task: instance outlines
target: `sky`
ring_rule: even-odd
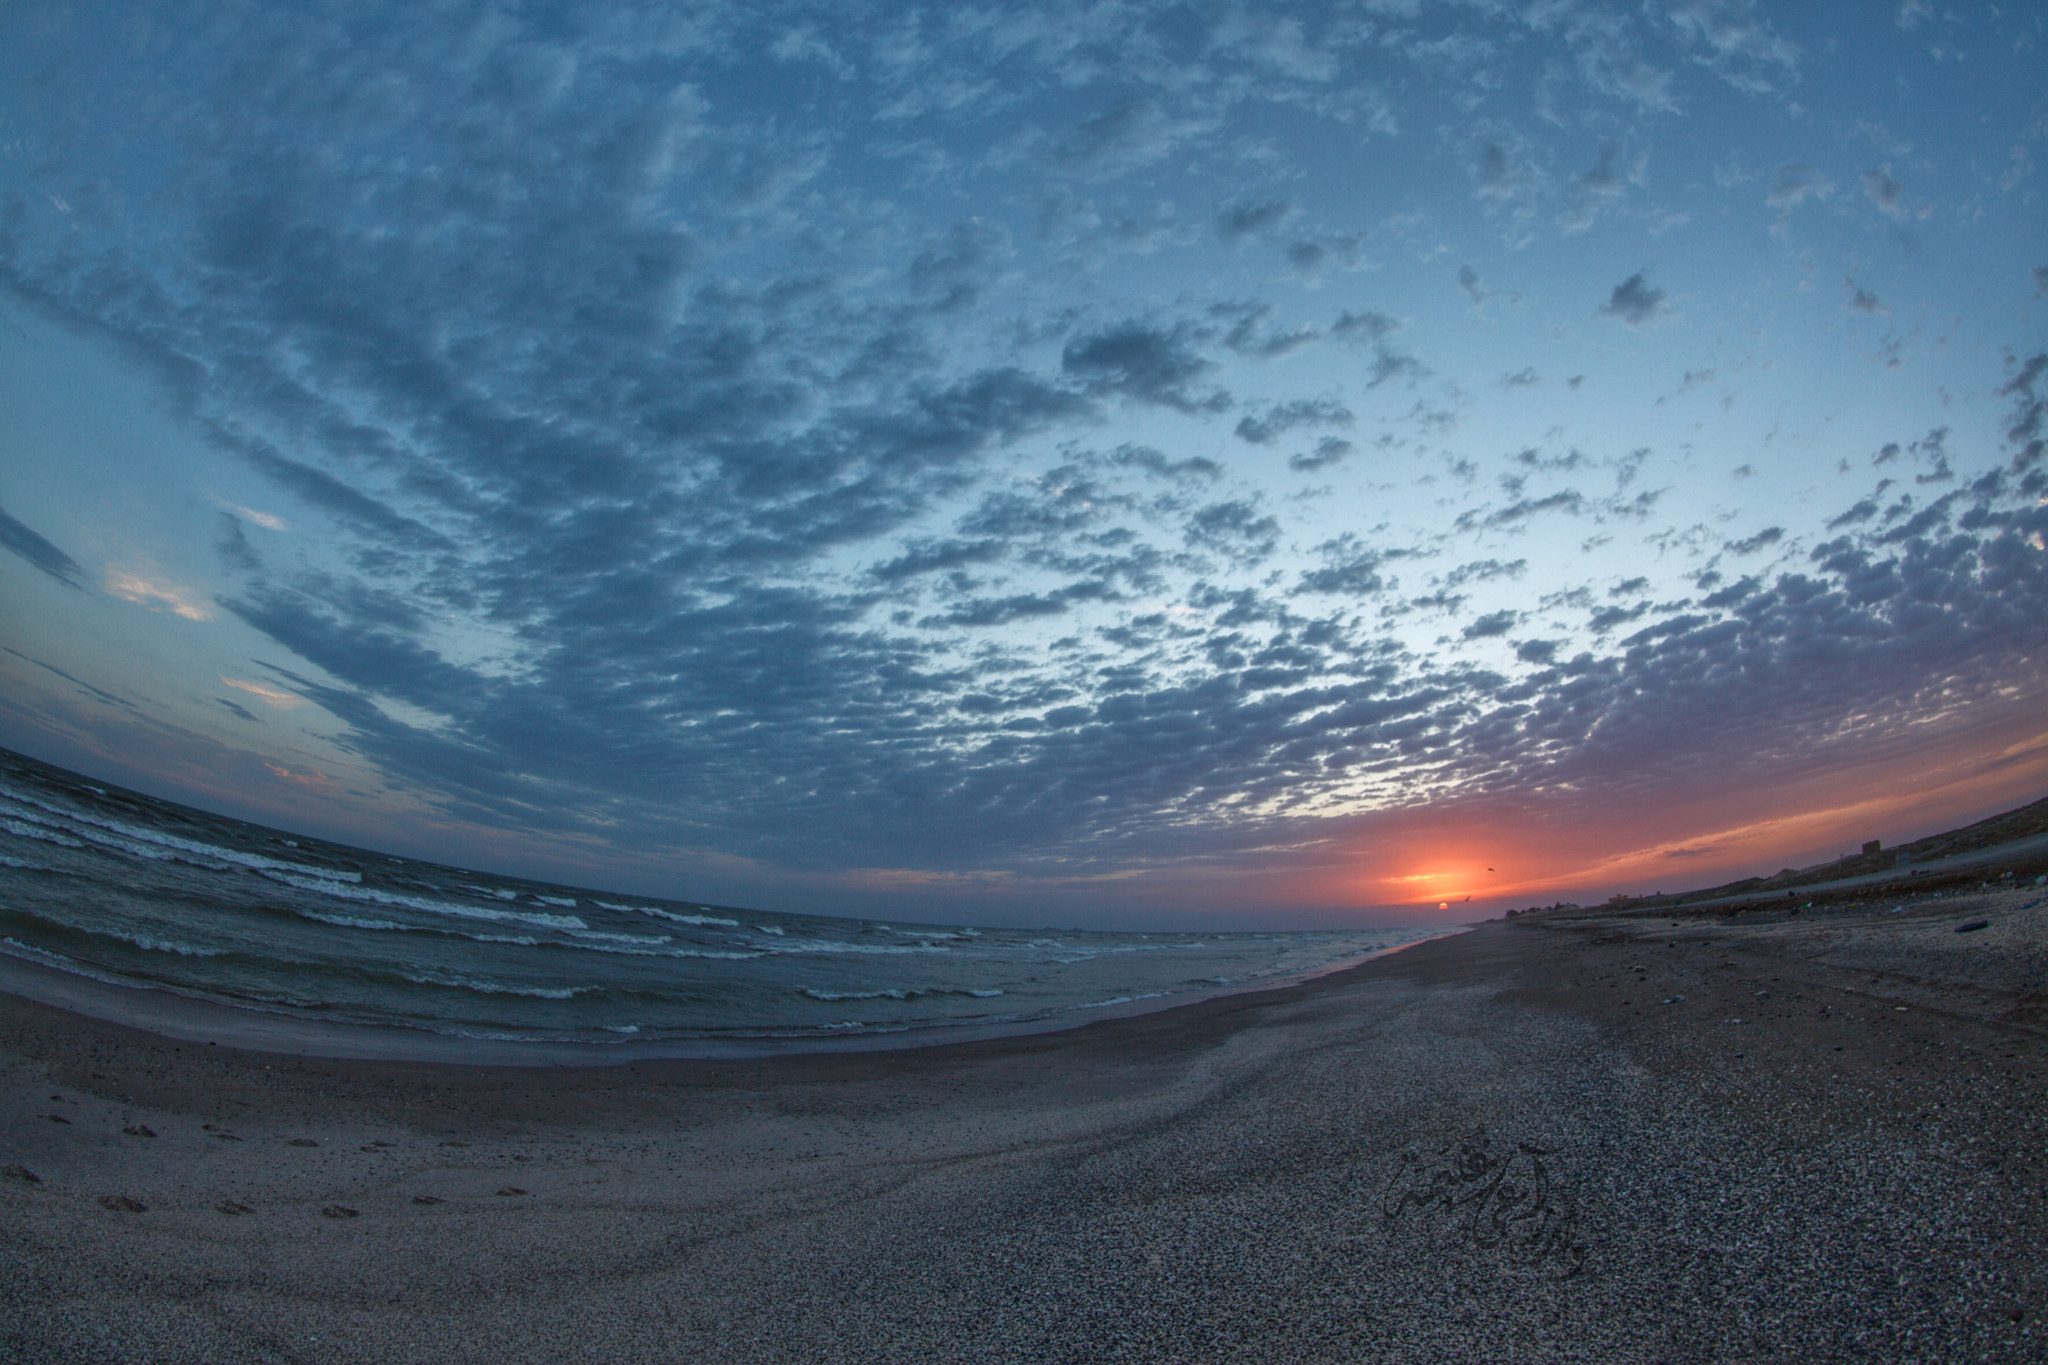
[[[1912,837],[2037,798],[2048,788],[2048,211],[2048,11],[2028,4],[1359,0],[1333,4],[728,4],[18,3],[0,9],[0,742],[25,753],[200,807],[399,853],[582,884],[770,909],[1099,927],[1315,925],[1701,885]]]

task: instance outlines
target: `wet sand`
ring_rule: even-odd
[[[0,996],[0,1358],[25,1361],[1591,1361],[2048,1359],[2037,1315],[2048,1303],[2047,892],[2027,886],[1932,898],[1658,918],[1585,912],[1522,916],[1306,984],[1055,1033],[903,1052],[549,1069],[313,1060],[178,1041]]]

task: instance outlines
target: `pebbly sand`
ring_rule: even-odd
[[[22,1361],[1935,1361],[2048,1359],[2048,1157],[2042,1040],[2048,1017],[2048,892],[2025,888],[1680,918],[1563,911],[1491,924],[1307,984],[1049,1034],[891,1053],[548,1069],[302,1059],[171,1040],[0,996],[0,1358]]]

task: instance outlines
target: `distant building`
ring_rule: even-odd
[[[1881,852],[1882,845],[1880,840],[1873,840],[1865,842],[1862,846],[1862,853],[1865,855],[1873,855]]]

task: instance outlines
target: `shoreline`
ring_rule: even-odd
[[[1550,914],[1493,922],[1305,982],[1048,1032],[908,1049],[547,1067],[316,1058],[191,1044],[0,995],[0,1358],[43,1362],[788,1361],[1432,1362],[1447,1359],[1615,1362],[2037,1360],[2048,1354],[2038,1315],[2048,1308],[2048,1163],[2038,1117],[2048,1086],[2048,913],[2028,890],[1762,916]]]
[[[0,994],[175,1041],[225,1046],[239,1051],[338,1060],[419,1062],[453,1066],[602,1067],[669,1059],[712,1060],[909,1050],[1065,1031],[1108,1020],[1172,1011],[1234,996],[1286,989],[1353,969],[1386,956],[1471,930],[1462,927],[1331,964],[1223,986],[1070,1007],[1034,1017],[968,1023],[937,1022],[824,1033],[731,1032],[713,1036],[598,1041],[492,1038],[431,1029],[321,1018],[312,1006],[299,1013],[243,1006],[160,987],[127,984],[0,953]]]

